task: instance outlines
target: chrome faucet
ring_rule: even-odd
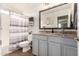
[[[54,33],[53,27],[52,29],[52,33]]]

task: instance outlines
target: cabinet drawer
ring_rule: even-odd
[[[47,40],[47,37],[45,36],[37,35],[33,35],[33,39],[38,39]]]
[[[74,47],[77,47],[77,41],[71,38],[63,38],[63,43]]]
[[[57,42],[62,43],[63,42],[63,38],[59,37],[49,37],[48,40],[49,41]]]

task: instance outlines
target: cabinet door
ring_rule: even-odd
[[[38,39],[34,38],[33,37],[32,46],[32,52],[34,55],[38,55]]]
[[[75,47],[70,46],[66,45],[64,45],[63,49],[64,49],[62,53],[63,53],[64,56],[77,56],[77,48]]]
[[[60,51],[61,53],[60,48],[60,44],[51,42],[49,40],[48,45],[48,55],[51,56],[60,56],[61,55]]]
[[[47,40],[39,40],[39,56],[47,56]]]

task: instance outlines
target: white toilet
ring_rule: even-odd
[[[30,47],[31,45],[30,44],[32,40],[32,35],[30,35],[29,34],[28,39],[29,40],[25,41],[19,43],[19,47],[21,47],[23,52],[26,52],[31,49]]]

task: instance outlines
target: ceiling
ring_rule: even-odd
[[[30,13],[28,14],[36,12],[39,8],[41,4],[42,3],[4,3],[6,4],[2,3],[0,4],[2,8],[7,9],[14,11],[24,13],[28,13],[26,14]]]
[[[44,5],[46,8],[47,4],[43,3],[0,3],[0,6],[5,9],[8,9],[12,11],[20,12],[26,15],[29,15],[30,13],[30,15],[35,13],[42,9],[43,7],[44,9]],[[48,3],[48,5],[49,5],[49,4]],[[54,4],[53,3],[53,5],[54,5]]]

